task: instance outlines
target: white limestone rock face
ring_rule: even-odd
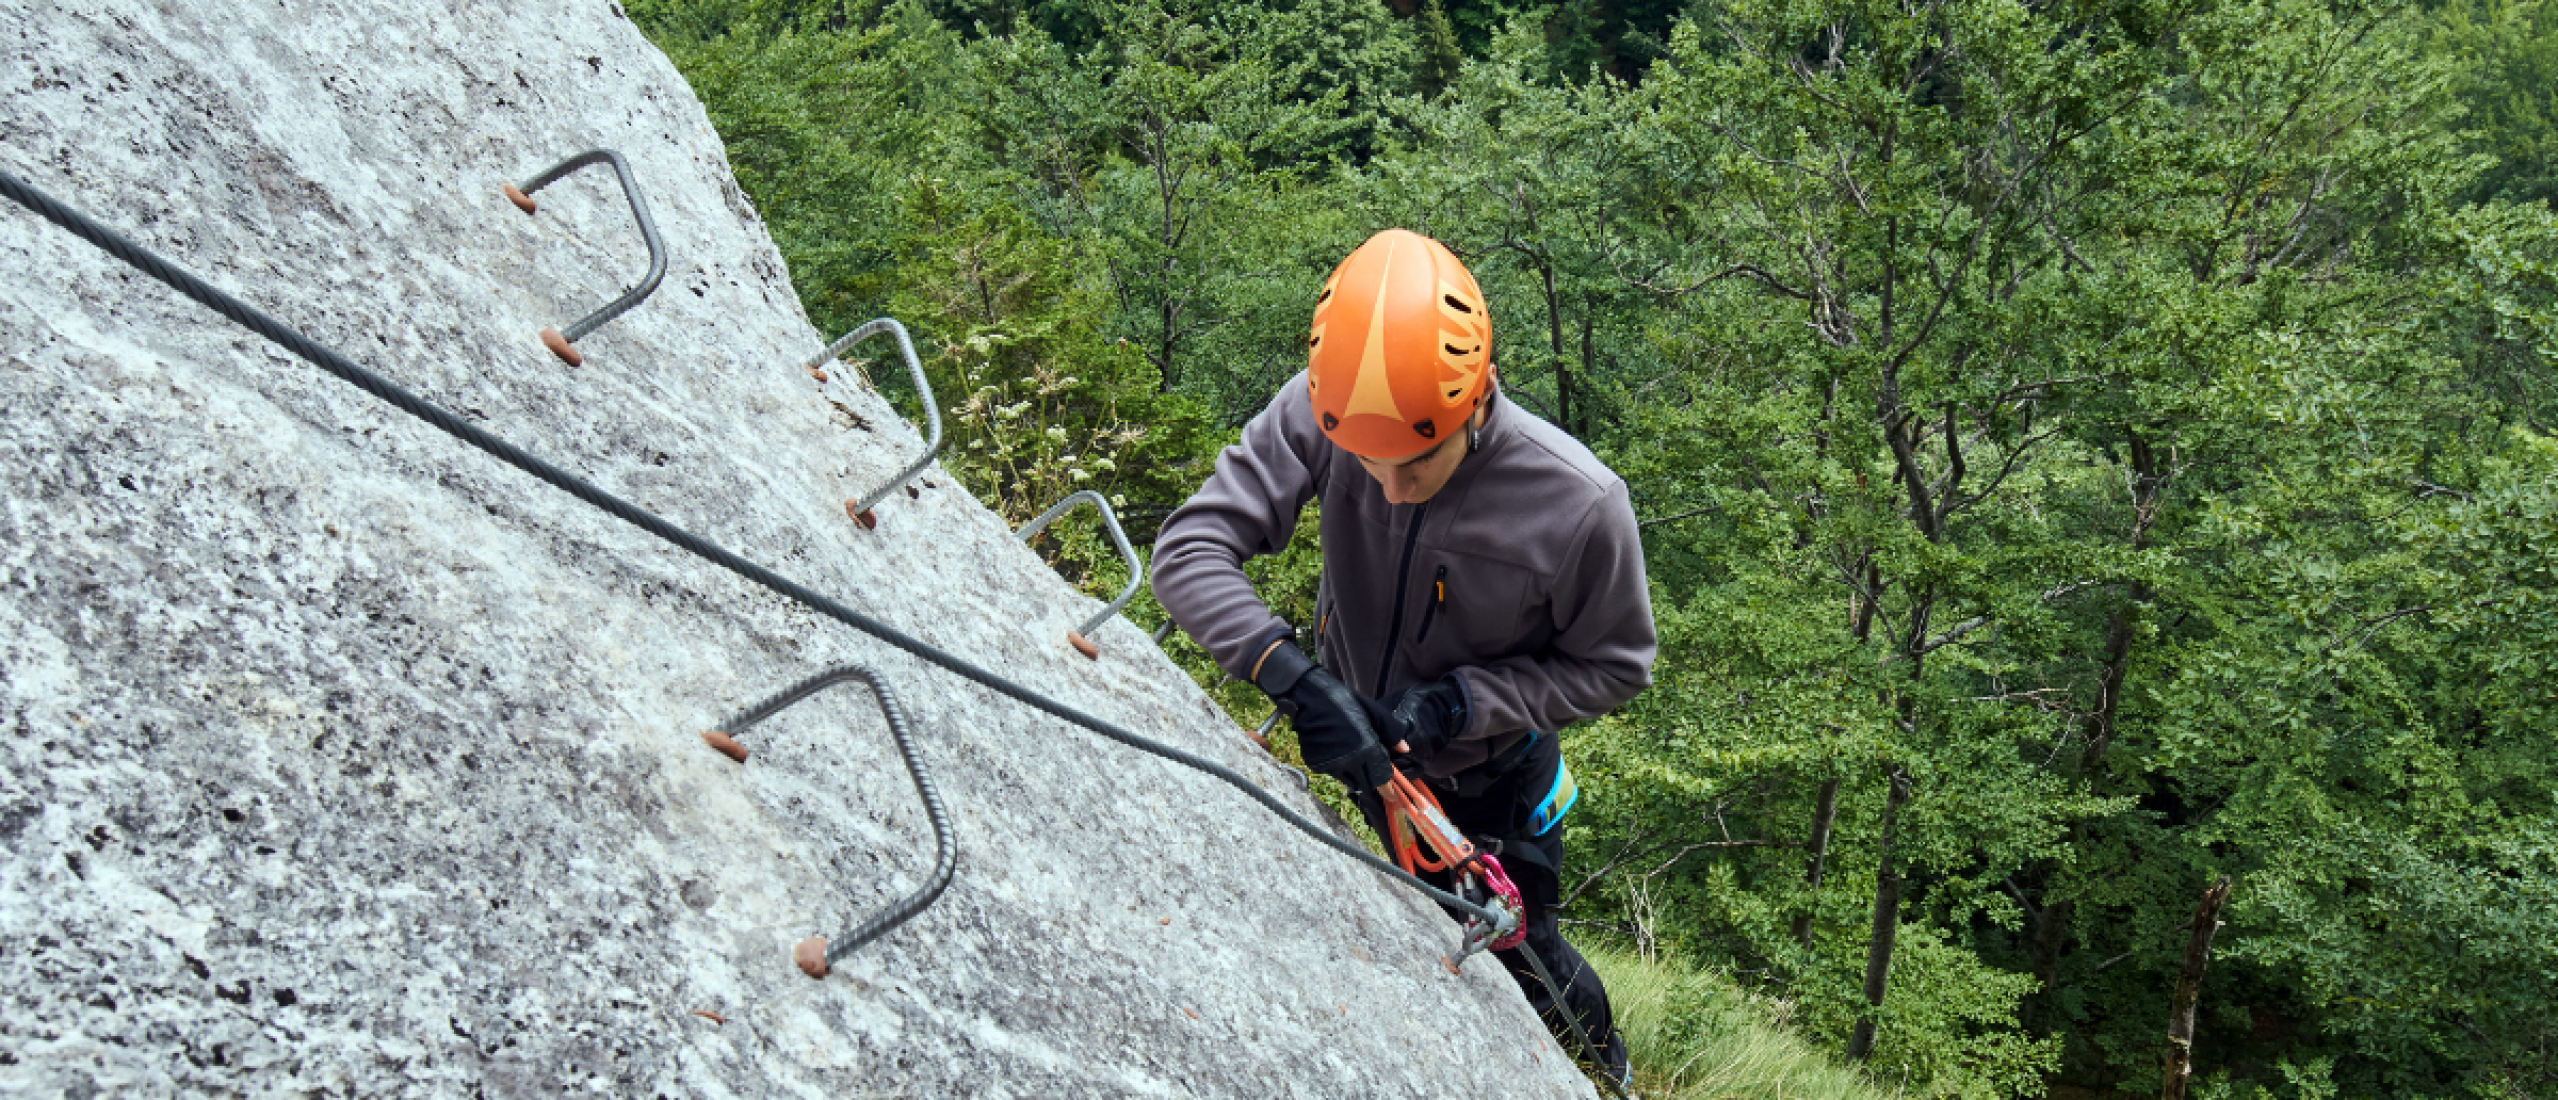
[[[671,549],[331,379],[9,204],[0,210],[0,1091],[38,1095],[1197,1096],[1410,1097],[1587,1095],[1496,965],[1442,970],[1455,930],[1431,905],[1291,831],[1228,787],[1015,705]],[[852,527],[840,502],[899,467],[920,440],[881,399],[843,377],[821,386],[795,366],[821,346],[697,103],[668,62],[605,0],[353,4],[344,0],[0,0],[0,165],[429,398],[693,530],[925,639],[1138,731],[1241,768],[1310,813],[1315,807],[1127,623],[1104,627],[1098,663],[1070,652],[1062,637],[1090,608],[938,471],[882,505],[877,532]],[[931,835],[881,720],[858,685],[825,695],[758,730],[743,768],[711,752],[695,734],[740,704],[837,660],[871,663],[901,692],[952,803],[964,855],[951,891],[923,916],[813,982],[788,965],[788,948],[911,891],[930,867]],[[528,218],[498,188],[590,146],[618,148],[636,168],[672,259],[660,291],[580,343],[586,366],[568,370],[535,342],[636,280],[646,256],[607,169],[555,183]]]

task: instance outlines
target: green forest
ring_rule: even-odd
[[[1016,524],[1073,487],[1103,490],[1141,543],[1304,358],[1313,295],[1334,264],[1376,229],[1402,225],[1448,243],[1484,285],[1505,394],[1584,441],[1631,484],[1663,643],[1651,690],[1563,741],[1586,795],[1570,820],[1566,934],[1712,981],[1673,985],[1655,1029],[1726,1028],[1731,1004],[1677,989],[1727,989],[1888,1095],[2154,1097],[2167,1085],[2171,1000],[2206,890],[2229,884],[2195,1011],[2194,1097],[2558,1097],[2558,215],[2558,0],[1243,0],[628,0],[702,98],[814,321],[830,335],[884,314],[914,329],[952,439],[945,466]],[[1316,567],[1308,522],[1297,547],[1251,567],[1282,615],[1305,617]],[[1095,535],[1061,525],[1045,551],[1098,594],[1126,580]],[[1269,707],[1175,634],[1167,646],[1249,728]],[[921,414],[900,368],[867,372],[909,414]]]

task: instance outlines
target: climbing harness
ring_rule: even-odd
[[[610,164],[617,176],[649,252],[649,265],[642,281],[563,330],[548,327],[539,334],[543,344],[570,367],[582,365],[582,356],[573,343],[648,298],[662,281],[667,265],[662,242],[627,163],[614,150],[598,148],[579,153],[540,173],[520,188],[508,183],[502,189],[508,200],[530,217],[537,212],[537,204],[530,194],[581,168],[598,163]]]
[[[1402,871],[1450,872],[1460,895],[1476,905],[1500,910],[1513,919],[1505,930],[1469,913],[1463,923],[1458,954],[1445,963],[1450,973],[1458,973],[1466,958],[1480,952],[1518,950],[1550,997],[1549,1003],[1564,1020],[1586,1060],[1606,1079],[1607,1071],[1579,1019],[1534,948],[1526,946],[1527,916],[1524,899],[1495,854],[1481,851],[1455,827],[1427,786],[1394,769],[1388,784],[1377,791],[1388,827],[1390,850]],[[1624,1094],[1623,1084],[1610,1080],[1611,1089]]]
[[[807,588],[569,473],[362,366],[69,207],[6,170],[0,170],[0,194],[187,297],[363,391],[505,463],[657,538],[798,604],[999,694],[1131,748],[1183,765],[1222,781],[1310,838],[1482,925],[1486,944],[1524,936],[1523,916],[1498,898],[1499,888],[1485,879],[1492,896],[1467,898],[1441,890],[1299,813],[1241,773],[1197,755],[1151,739],[1022,686]],[[833,963],[924,910],[945,888],[955,868],[957,842],[893,696],[873,673],[858,666],[840,666],[815,675],[742,712],[705,740],[737,759],[746,753],[734,736],[832,684],[859,678],[872,687],[933,824],[937,845],[936,870],[921,890],[856,925],[831,945],[814,936],[794,946],[794,961],[805,973],[821,978]],[[1535,950],[1523,944],[1520,952],[1565,1018],[1585,1060],[1598,1067],[1598,1054]],[[625,187],[652,247],[652,273],[643,286],[578,324],[600,324],[644,297],[662,271],[663,255],[634,188]],[[912,353],[902,329],[876,322],[846,336],[830,353],[877,331],[894,331],[911,364]],[[536,188],[578,166],[570,162],[536,179]],[[609,160],[629,178],[618,157],[601,150],[584,155]],[[1621,1095],[1624,1089],[1603,1072],[1600,1077]]]
[[[1529,818],[1528,831],[1530,836],[1542,836],[1557,825],[1577,802],[1579,790],[1566,761],[1557,759],[1557,776]]]

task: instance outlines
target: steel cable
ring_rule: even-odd
[[[1506,929],[1511,917],[1496,907],[1481,907],[1433,886],[1298,813],[1240,773],[1192,753],[1153,740],[1031,690],[911,636],[754,563],[551,464],[356,363],[63,204],[11,173],[0,169],[0,194],[189,298],[382,401],[606,513],[773,592],[988,689],[1134,749],[1184,765],[1225,782],[1307,836],[1448,907]],[[1532,948],[1521,947],[1558,1005],[1562,998]],[[1602,1065],[1575,1018],[1572,1033],[1592,1065]]]
[[[12,174],[0,170],[0,193],[177,291],[383,401],[611,515],[778,594],[1000,694],[1132,748],[1173,761],[1221,779],[1312,838],[1445,905],[1499,925],[1505,917],[1433,887],[1291,809],[1240,773],[1181,749],[1155,741],[1040,694],[882,623],[726,550],[541,459],[357,364],[62,204]]]

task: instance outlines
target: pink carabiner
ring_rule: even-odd
[[[1504,870],[1495,856],[1487,853],[1478,856],[1485,880],[1492,888],[1501,902],[1516,917],[1516,926],[1511,933],[1489,944],[1489,950],[1507,950],[1517,947],[1524,942],[1526,931],[1526,914],[1523,896]]]

